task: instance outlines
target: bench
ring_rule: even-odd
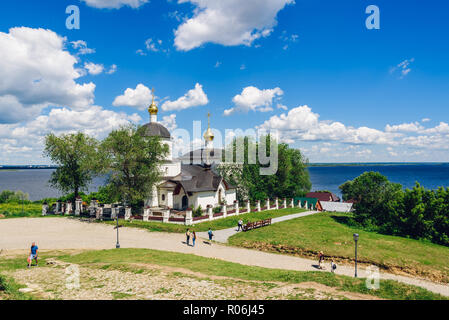
[[[244,225],[243,226],[243,231],[245,231],[245,232],[250,230],[255,229],[266,226],[271,225],[272,221],[271,217],[270,219],[267,219],[255,222],[250,222]]]

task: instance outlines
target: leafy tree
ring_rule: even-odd
[[[74,134],[66,134],[59,137],[53,134],[46,135],[44,155],[50,158],[52,162],[59,167],[53,172],[49,183],[54,187],[60,190],[64,193],[70,192],[74,193],[75,198],[79,196],[80,191],[87,190],[90,183],[98,171],[98,141],[83,133],[79,132]]]
[[[139,206],[151,193],[155,185],[160,181],[161,177],[160,166],[163,162],[168,152],[168,147],[162,143],[159,137],[149,137],[145,136],[145,128],[133,125],[127,125],[111,132],[107,138],[101,143],[101,153],[105,155],[103,162],[103,170],[110,175],[108,179],[108,185],[110,196],[134,207]]]
[[[310,190],[311,186],[310,177],[307,168],[307,161],[299,150],[289,148],[288,144],[278,144],[278,164],[277,171],[271,175],[260,175],[261,168],[265,167],[259,160],[259,148],[267,147],[267,156],[270,156],[270,148],[273,140],[269,135],[261,138],[266,140],[266,144],[262,144],[254,141],[249,137],[243,137],[235,138],[231,144],[226,149],[226,153],[232,153],[235,159],[237,159],[237,145],[243,145],[244,155],[242,164],[229,163],[224,163],[219,166],[219,172],[226,180],[237,187],[238,200],[241,202],[248,199],[252,201],[261,200],[278,197],[283,198],[290,198],[303,195]],[[248,150],[255,152],[256,158],[252,160]]]

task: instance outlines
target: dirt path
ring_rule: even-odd
[[[61,249],[110,249],[115,248],[116,234],[112,226],[96,223],[88,223],[70,219],[54,218],[22,218],[14,219],[0,220],[0,250],[17,250],[29,248],[31,242],[36,241],[40,249],[50,250]],[[232,247],[216,244],[211,245],[199,240],[196,247],[185,246],[184,234],[152,233],[138,228],[120,228],[120,243],[122,248],[144,248],[193,254],[200,256],[220,259],[241,264],[278,269],[304,271],[318,271],[315,267],[316,261],[292,256],[276,254],[241,248]],[[449,286],[419,279],[385,273],[381,273],[381,279],[390,279],[409,284],[420,286],[434,292],[449,296]],[[337,270],[337,274],[353,276],[353,267],[340,265]],[[364,278],[366,274],[365,269],[359,269],[359,277]]]

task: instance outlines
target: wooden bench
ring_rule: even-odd
[[[255,229],[266,226],[271,225],[272,221],[271,217],[270,219],[267,219],[255,222],[250,222],[244,225],[243,226],[243,231],[245,231],[245,232],[250,230]]]

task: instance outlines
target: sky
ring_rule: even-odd
[[[175,143],[183,152],[188,145],[199,146],[201,135],[194,135],[194,121],[201,121],[200,133],[207,129],[207,113],[211,112],[211,125],[219,137],[234,136],[225,130],[276,130],[281,141],[301,150],[311,162],[449,162],[449,2],[442,0],[351,1],[297,0],[49,0],[0,1],[0,165],[49,164],[42,154],[45,135],[51,132],[61,134],[82,131],[102,140],[112,130],[128,123],[144,124],[149,121],[148,109],[154,88],[159,111],[158,120],[171,131]],[[216,138],[216,147],[225,144],[225,140]],[[379,12],[367,10],[373,4]],[[186,129],[190,136],[181,135]]]

